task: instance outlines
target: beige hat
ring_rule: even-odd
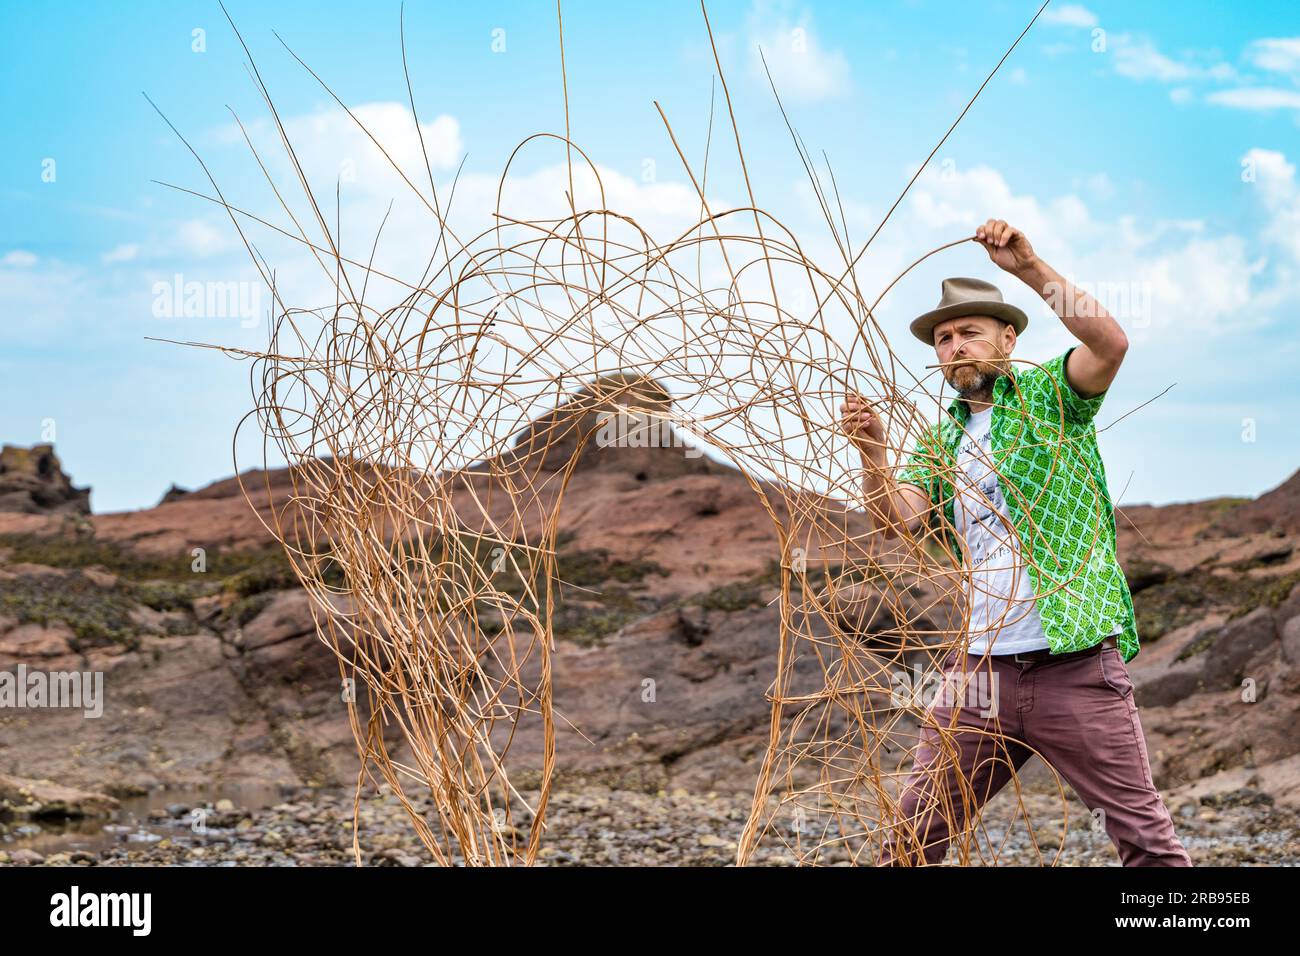
[[[985,315],[1005,321],[1014,327],[1018,335],[1022,333],[1028,324],[1028,317],[1021,309],[1004,301],[1001,291],[991,283],[973,278],[949,278],[943,280],[941,300],[937,308],[919,316],[911,322],[910,329],[917,338],[929,345],[934,346],[933,330],[936,325],[946,320],[971,315]]]

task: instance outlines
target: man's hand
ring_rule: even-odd
[[[841,417],[841,426],[850,439],[870,462],[882,465],[886,459],[884,427],[874,407],[859,396],[850,393],[840,407]]]
[[[1005,271],[1017,276],[1022,276],[1030,272],[1037,264],[1038,258],[1024,233],[1013,227],[1004,220],[990,219],[975,231],[975,239],[983,245],[991,260]]]

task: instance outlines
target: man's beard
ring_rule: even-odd
[[[986,397],[991,394],[994,382],[1005,373],[1000,369],[973,361],[967,365],[954,367],[948,380],[961,398]]]

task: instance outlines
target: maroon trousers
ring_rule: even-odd
[[[1024,744],[1032,746],[1075,791],[1110,836],[1124,866],[1192,866],[1191,860],[1175,834],[1172,819],[1152,781],[1145,741],[1126,664],[1111,637],[1100,646],[1056,660],[1016,662],[1015,655],[965,655],[964,666],[956,650],[944,662],[945,681],[965,693],[938,694],[930,711],[960,757],[955,768],[951,757],[936,761],[941,734],[930,722],[924,723],[914,765],[901,798],[901,816],[878,866],[934,864],[942,862],[953,837],[944,814],[953,818],[959,837],[973,839],[965,821],[1006,784],[1032,753]],[[999,741],[986,733],[1001,733],[1012,739]]]

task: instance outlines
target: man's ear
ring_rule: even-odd
[[[1017,334],[1014,327],[1009,323],[1004,323],[1003,336],[1003,351],[1010,356],[1017,342]]]

